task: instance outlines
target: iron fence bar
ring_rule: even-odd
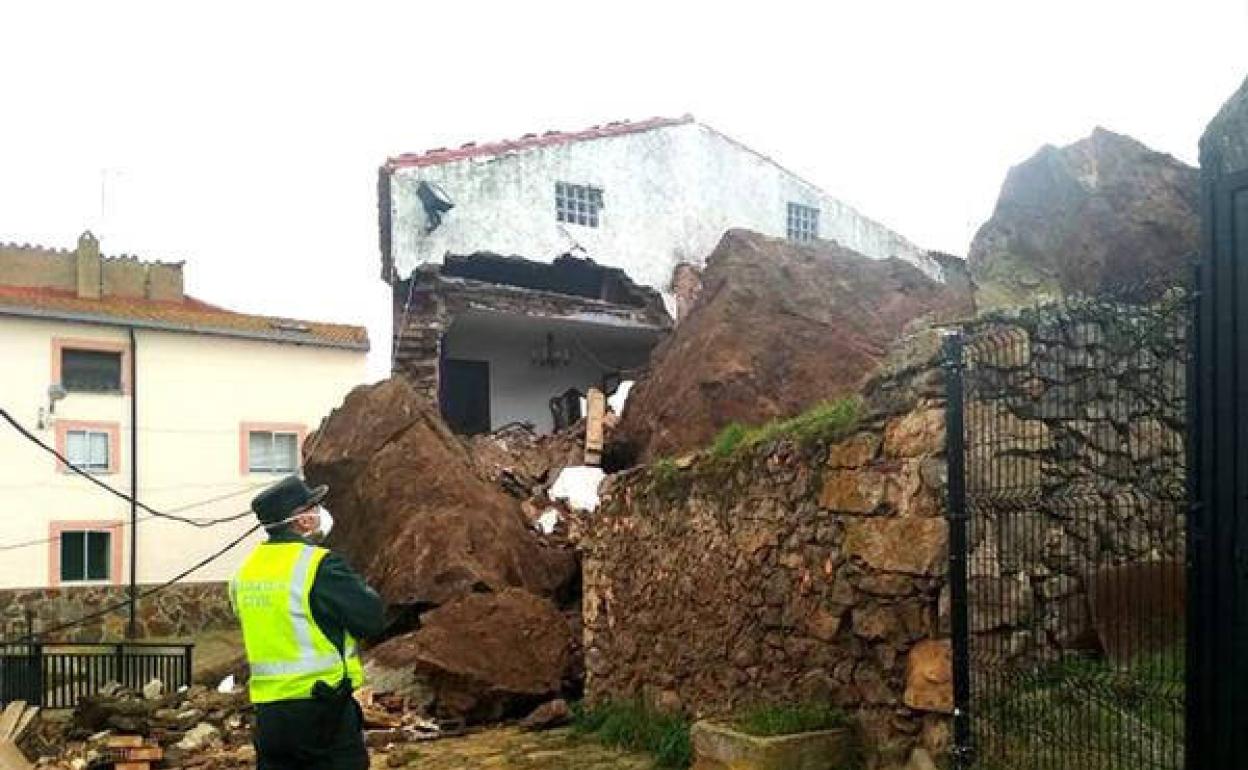
[[[1187,507],[1186,530],[1187,544],[1185,563],[1187,606],[1185,650],[1185,695],[1183,732],[1187,770],[1205,766],[1207,725],[1211,722],[1205,679],[1196,674],[1201,671],[1207,653],[1200,636],[1207,623],[1205,604],[1208,593],[1205,583],[1207,551],[1207,509],[1201,470],[1206,465],[1203,459],[1204,411],[1202,404],[1209,387],[1205,380],[1211,373],[1204,360],[1205,325],[1208,315],[1202,309],[1207,293],[1205,284],[1206,270],[1198,257],[1191,266],[1191,293],[1188,310],[1187,424],[1186,445],[1187,471],[1186,475]]]
[[[191,686],[193,679],[193,645],[189,644],[184,646],[183,669],[183,680],[180,684],[188,687]]]
[[[960,330],[947,335],[944,341],[944,365],[946,381],[946,426],[948,486],[947,517],[949,528],[949,568],[951,639],[953,674],[954,714],[952,755],[955,770],[968,770],[973,759],[970,717],[970,667],[967,560],[967,510],[965,490],[964,342]]]

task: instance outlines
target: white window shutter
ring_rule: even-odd
[[[90,446],[89,451],[89,463],[90,467],[102,470],[106,470],[110,467],[109,446],[109,434],[100,432],[93,432],[88,434]]]
[[[254,431],[249,433],[249,469],[255,471],[268,471],[273,467],[272,458],[272,444],[273,434],[265,431]]]
[[[271,467],[275,470],[292,472],[298,467],[297,448],[297,435],[292,433],[273,434],[273,463]]]
[[[71,465],[81,466],[87,463],[89,458],[87,435],[85,431],[69,431],[66,435],[66,457]]]

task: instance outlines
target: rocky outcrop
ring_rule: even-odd
[[[1168,155],[1155,152],[1134,139],[1099,128],[1087,138],[1063,148],[1047,146],[1008,173],[992,218],[978,230],[967,258],[979,291],[975,299],[980,309],[1021,306],[1076,293],[1095,293],[1120,283],[1154,277],[1182,268],[1184,259],[1197,251],[1199,240],[1199,172]]]
[[[921,317],[949,319],[973,313],[970,293],[932,280],[908,263],[896,259],[872,260],[832,242],[800,245],[742,230],[726,232],[702,276],[702,288],[691,312],[654,354],[650,374],[633,389],[617,436],[644,460],[702,447],[729,423],[759,424],[776,417],[794,415],[822,401],[855,391],[865,376],[871,373],[907,324]]]
[[[382,643],[368,654],[370,670],[384,677],[387,670],[410,672],[426,684],[432,711],[438,716],[461,717],[473,721],[492,721],[529,713],[534,707],[563,693],[579,675],[576,659],[577,643],[567,622],[551,604],[521,590],[513,589],[494,594],[471,594],[423,615],[420,630]]]
[[[545,597],[554,597],[567,588],[577,574],[576,554],[544,546],[527,526],[517,501],[484,479],[462,442],[449,431],[432,406],[401,379],[393,379],[354,390],[308,442],[311,452],[304,462],[309,483],[330,485],[326,505],[335,513],[336,525],[329,544],[345,555],[390,605],[438,606],[475,591],[499,591],[515,586]]]
[[[1216,175],[1227,175],[1248,169],[1248,79],[1239,90],[1230,98],[1210,124],[1200,142],[1200,160],[1202,169]]]

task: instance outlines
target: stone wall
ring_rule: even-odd
[[[967,495],[972,515],[970,569],[971,627],[981,652],[1002,662],[1050,657],[1072,648],[1128,652],[1176,642],[1182,635],[1182,564],[1185,554],[1186,297],[1174,292],[1143,307],[1105,300],[1076,300],[1054,308],[983,321],[967,331]],[[1151,580],[1154,606],[1131,607],[1113,597],[1115,585],[1125,580],[1127,593],[1140,593]],[[1162,595],[1178,592],[1174,602]]]
[[[179,302],[183,300],[183,264],[141,261],[133,256],[102,257],[98,240],[88,232],[80,237],[76,250],[56,249],[26,244],[0,243],[0,285],[48,289],[73,293],[81,297],[97,299],[101,296],[127,297]]]
[[[939,599],[946,569],[944,390],[942,371],[936,366],[940,338],[930,331],[897,350],[882,375],[869,386],[859,427],[848,439],[830,446],[782,440],[727,460],[706,454],[627,473],[610,483],[584,543],[584,614],[588,698],[597,700],[639,697],[696,715],[722,713],[750,703],[815,699],[835,701],[858,714],[877,764],[905,763],[915,743],[939,752],[948,740],[948,645],[940,641]]]
[[[205,631],[232,628],[238,625],[230,606],[226,583],[181,583],[138,601],[138,638],[188,638]],[[25,636],[30,628],[37,634],[126,601],[129,595],[125,586],[102,586],[20,589],[0,591],[0,631],[7,640]],[[47,634],[45,641],[72,642],[118,641],[125,638],[128,626],[128,609],[124,607],[99,619],[74,628]],[[139,586],[140,592],[152,586]]]
[[[802,446],[785,439],[725,461],[704,453],[635,470],[610,481],[584,543],[586,690],[591,701],[637,697],[696,715],[723,713],[756,701],[830,700],[855,712],[863,729],[871,768],[903,766],[917,746],[936,754],[948,747],[951,703],[946,519],[945,384],[938,333],[928,330],[902,342],[864,392],[864,415],[855,434],[833,445]],[[970,614],[979,664],[1030,663],[1074,647],[1123,651],[1115,628],[1144,629],[1140,613],[1160,613],[1163,633],[1181,634],[1182,600],[1148,591],[1149,601],[1115,605],[1103,597],[1123,596],[1120,581],[1182,589],[1174,568],[1183,558],[1185,298],[1173,293],[1153,298],[1147,309],[1106,301],[1087,301],[980,321],[967,328],[966,398],[968,495],[971,503]],[[1142,631],[1127,644],[1156,644]]]

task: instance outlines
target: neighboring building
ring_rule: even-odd
[[[368,338],[363,328],[235,313],[184,295],[182,265],[100,257],[98,242],[88,233],[82,236],[75,252],[0,243],[0,344],[6,369],[0,384],[0,404],[27,429],[98,478],[128,494],[136,477],[140,501],[156,509],[202,520],[244,512],[259,488],[299,468],[303,437],[364,378]],[[72,472],[6,425],[0,422],[0,486],[6,494],[0,525],[0,588],[120,586],[130,581],[132,536],[130,506]],[[154,518],[140,511],[135,564],[139,584],[161,583],[214,552],[252,526],[251,517],[206,529]],[[191,581],[222,581],[248,550],[244,545],[192,575]],[[216,502],[188,509],[184,506],[206,500]]]
[[[696,270],[728,229],[739,227],[798,241],[831,239],[873,258],[899,257],[940,278],[943,268],[922,249],[765,157],[687,117],[610,124],[575,133],[552,132],[494,144],[472,145],[393,157],[379,171],[379,207],[382,277],[393,286],[396,342],[395,370],[441,399],[444,416],[459,430],[473,432],[519,419],[545,431],[557,424],[549,404],[567,388],[583,389],[643,365],[671,322],[642,299],[631,306],[649,310],[621,325],[628,312],[595,287],[567,290],[578,262],[558,256],[590,257],[599,274],[660,291],[671,315],[684,316],[697,285]],[[545,296],[575,297],[600,303],[595,309],[555,307],[543,302],[493,304],[492,296],[516,297],[519,288],[532,298],[537,263],[552,263],[540,285]],[[438,274],[460,286],[472,286],[477,295],[457,309],[435,303],[427,285]],[[516,278],[516,271],[482,270],[464,275],[465,259],[500,265],[498,255],[515,255],[510,264],[529,263],[528,278]],[[545,346],[571,355],[569,364],[524,365]],[[464,399],[481,404],[487,392],[490,410],[464,406]]]

